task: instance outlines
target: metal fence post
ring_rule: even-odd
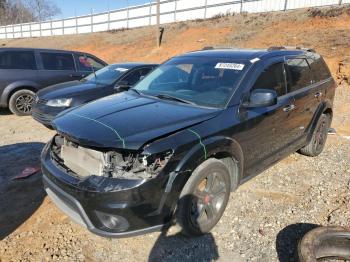
[[[91,9],[91,22],[90,20],[91,24],[91,33],[93,33],[93,9]]]
[[[285,0],[284,9],[284,11],[286,11],[288,6],[288,0]]]
[[[41,32],[42,28],[41,21],[39,21],[39,35],[41,38],[42,34],[42,30]]]
[[[175,4],[174,15],[174,22],[176,22],[177,18],[177,0],[175,0]]]
[[[342,0],[339,0],[339,5],[342,5]]]
[[[50,36],[53,36],[53,23],[51,19],[50,22]]]
[[[21,34],[21,38],[23,38],[23,25],[21,23],[20,27],[21,31],[20,29]]]
[[[65,25],[63,17],[62,20],[62,35],[65,35]]]
[[[32,36],[32,24],[30,24],[29,27],[30,39]]]
[[[7,39],[7,26],[5,26],[5,39]]]
[[[129,29],[129,14],[130,16],[129,11],[129,4],[128,2],[127,11],[127,29]]]
[[[207,17],[207,4],[208,0],[205,0],[205,4],[204,15],[204,19],[208,18]]]
[[[110,16],[110,10],[108,7],[108,21],[107,30],[110,31],[110,19],[111,21]]]
[[[150,0],[149,5],[149,24],[151,27],[152,21],[152,0]]]
[[[241,0],[240,5],[240,13],[242,13],[243,9],[243,0]]]

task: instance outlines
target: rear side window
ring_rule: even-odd
[[[37,69],[37,67],[34,52],[30,51],[3,51],[5,52],[0,52],[0,69],[22,69],[33,70]]]
[[[260,75],[256,81],[252,89],[268,89],[275,90],[278,96],[282,96],[282,95],[286,94],[286,89],[285,85],[284,72],[283,63],[281,62],[282,63],[278,63],[271,65],[265,69],[264,70]]]
[[[301,58],[297,58],[295,59],[290,59],[286,61],[287,82],[288,92],[292,92],[308,86],[312,83],[312,77],[310,68],[306,60],[306,59]]]
[[[123,81],[127,81],[129,85],[133,86],[134,85],[150,72],[153,69],[151,68],[140,68],[142,69],[138,69],[127,76],[123,79]]]
[[[331,77],[330,71],[329,71],[328,67],[321,56],[315,53],[312,53],[310,57],[309,59],[308,57],[308,62],[311,68],[312,74],[313,79],[316,83],[327,79]]]
[[[44,69],[47,70],[60,70],[75,71],[75,67],[74,60],[72,54],[64,53],[40,53],[42,60]]]
[[[87,55],[86,56],[82,55],[79,55],[78,58],[78,62],[79,70],[82,71],[92,71],[92,67],[93,67],[95,71],[96,71],[106,66],[92,57]]]

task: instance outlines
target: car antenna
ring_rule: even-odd
[[[94,68],[92,64],[90,62],[89,64],[94,74],[95,78],[96,80],[97,78],[97,76]],[[87,63],[87,59],[88,59],[85,53],[84,56],[84,57]]]

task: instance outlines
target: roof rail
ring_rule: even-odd
[[[206,46],[201,49],[203,50],[208,50],[223,49],[234,49],[238,47],[230,46]]]
[[[315,53],[315,50],[311,48],[306,48],[298,46],[272,46],[267,49],[268,51],[281,50],[300,50],[308,52],[312,52]]]

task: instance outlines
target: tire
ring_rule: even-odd
[[[331,119],[330,115],[326,114],[322,114],[320,118],[319,119],[311,139],[309,143],[304,147],[299,150],[300,153],[304,155],[314,157],[319,155],[323,150],[327,139],[329,127],[330,129]]]
[[[319,227],[307,233],[302,239],[298,246],[298,256],[300,262],[305,262],[322,261],[326,259],[330,259],[333,261],[334,259],[347,261],[350,260],[350,232],[348,228],[340,227]]]
[[[25,89],[24,89],[17,91],[13,94],[12,95],[9,100],[9,108],[12,113],[18,116],[26,116],[31,115],[32,105],[34,101],[35,95],[33,91]]]
[[[182,228],[182,233],[188,236],[199,236],[209,232],[218,222],[222,216],[229,200],[231,186],[230,175],[229,171],[225,164],[221,161],[216,159],[208,159],[195,169],[181,192],[176,215],[177,221]]]

